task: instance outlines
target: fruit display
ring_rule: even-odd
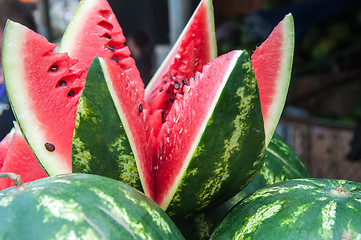
[[[286,15],[265,41],[251,54],[244,50],[233,50],[217,57],[212,0],[202,0],[167,56],[145,88],[120,26],[107,0],[81,0],[69,24],[58,48],[41,35],[9,19],[4,30],[2,60],[6,88],[16,119],[15,127],[0,143],[0,177],[8,177],[17,174],[25,184],[16,183],[14,188],[9,179],[0,178],[0,213],[2,217],[0,221],[0,239],[26,238],[35,239],[118,239],[208,239],[215,228],[213,238],[233,239],[232,231],[256,234],[255,239],[263,233],[251,225],[287,205],[286,200],[277,200],[273,203],[261,203],[260,213],[251,219],[235,219],[243,214],[242,208],[258,196],[268,196],[267,200],[301,188],[296,187],[313,183],[311,187],[332,184],[331,197],[343,197],[349,207],[352,194],[359,195],[344,181],[318,183],[313,180],[300,180],[295,184],[267,192],[275,183],[288,184],[285,180],[310,177],[307,170],[290,146],[274,133],[284,107],[290,81],[294,46],[294,30],[292,14]],[[289,225],[302,215],[286,213]],[[309,199],[310,205],[316,205],[319,198]],[[350,236],[354,236],[354,225],[350,225]],[[328,231],[322,236],[328,239]],[[269,224],[275,232],[277,227]]]

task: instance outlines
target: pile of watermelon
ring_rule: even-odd
[[[266,41],[249,56],[245,50],[235,50],[217,57],[212,0],[202,0],[168,55],[145,88],[120,26],[107,0],[81,0],[58,48],[42,36],[18,23],[8,20],[3,37],[2,61],[7,92],[16,118],[13,129],[0,143],[0,216],[0,239],[25,238],[42,239],[77,238],[94,239],[209,239],[246,239],[295,238],[300,231],[303,239],[358,238],[361,232],[357,227],[359,220],[355,218],[361,197],[358,183],[330,181],[324,182],[314,179],[303,180],[287,183],[289,179],[310,177],[301,161],[288,145],[274,133],[284,107],[291,74],[294,44],[294,31],[292,15],[288,14],[275,28]],[[305,218],[316,218],[312,224],[294,225]],[[25,184],[14,179],[18,174]],[[350,210],[339,214],[345,208]],[[275,234],[269,235],[270,228]]]

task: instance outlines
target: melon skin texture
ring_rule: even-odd
[[[269,36],[254,52],[251,57],[254,70],[258,83],[262,109],[264,120],[266,135],[266,145],[268,145],[271,140],[280,118],[285,104],[291,76],[294,50],[295,38],[294,23],[292,14],[288,14],[284,18],[273,30]]]
[[[343,180],[319,179],[296,179],[277,183],[257,191],[235,206],[214,232],[211,239],[357,239],[361,237],[361,231],[360,226],[361,222],[360,215],[361,207],[360,203],[361,195],[361,183],[354,182]]]
[[[224,218],[232,207],[254,192],[262,188],[275,183],[292,179],[304,178],[308,178],[310,177],[309,173],[302,162],[292,148],[278,135],[274,134],[273,138],[268,146],[265,161],[263,167],[254,179],[243,189],[236,195],[225,202],[206,211],[196,212],[189,216],[183,217],[172,217],[173,220],[182,232],[186,239],[208,239],[214,230]]]
[[[129,77],[122,69],[117,67],[114,61],[103,59],[95,57],[89,69],[84,89],[81,97],[80,97],[73,139],[72,161],[73,165],[73,172],[88,173],[96,174],[113,178],[140,190],[142,190],[136,159],[137,154],[135,155],[132,149],[138,149],[131,145],[128,136],[134,138],[147,135],[145,130],[140,134],[132,133],[129,128],[141,130],[145,124],[135,120],[135,118],[140,118],[139,107],[142,103],[141,98],[137,96],[138,85],[142,85],[141,80],[137,82],[133,80],[129,81]],[[122,98],[113,97],[114,93],[114,85],[120,85],[122,92]],[[147,139],[143,139],[142,145],[147,147]],[[120,114],[117,113],[116,103],[120,109]],[[131,125],[138,123],[138,126]],[[133,100],[138,102],[133,104]]]
[[[65,174],[38,180],[24,185],[23,189],[10,188],[0,192],[0,239],[129,239],[183,239],[182,235],[167,215],[156,204],[139,192],[121,182],[100,176],[88,174]]]

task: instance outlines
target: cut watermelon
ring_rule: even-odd
[[[199,210],[212,204],[229,198],[247,184],[257,173],[262,166],[265,153],[263,121],[258,94],[257,84],[248,55],[245,51],[235,51],[225,55],[221,56],[207,64],[201,73],[197,73],[195,78],[188,79],[189,84],[184,87],[184,93],[177,95],[156,139],[148,138],[153,128],[157,126],[158,122],[154,123],[149,113],[149,109],[141,107],[142,99],[137,98],[137,89],[132,81],[126,80],[126,76],[121,72],[115,71],[110,60],[95,59],[89,70],[87,81],[84,91],[84,98],[85,104],[81,103],[79,107],[77,124],[86,126],[87,136],[83,138],[86,145],[92,144],[94,140],[88,136],[99,134],[98,129],[103,127],[101,118],[94,114],[94,106],[114,105],[118,111],[122,127],[126,133],[122,136],[123,142],[130,142],[136,159],[142,183],[145,193],[170,214],[187,214],[195,209]],[[87,154],[88,150],[79,148],[76,154],[83,156]],[[106,94],[103,87],[99,80],[105,81],[110,94]],[[118,120],[106,127],[117,130]],[[114,115],[113,111],[107,111],[111,119]],[[94,82],[99,82],[99,88],[93,86]],[[79,127],[75,129],[75,136],[78,136]],[[98,112],[105,111],[109,108],[103,107]],[[119,163],[118,158],[113,158],[113,162]],[[84,164],[85,170],[92,165]],[[111,97],[114,101],[113,105],[109,103]],[[96,117],[96,121],[92,121],[90,117]],[[102,163],[99,157],[98,164]],[[103,78],[98,77],[103,74]]]
[[[264,119],[267,147],[271,140],[280,118],[284,107],[290,82],[294,49],[294,40],[295,36],[293,18],[291,14],[288,14],[274,29],[266,41],[261,44],[255,51],[251,57],[254,70],[258,83],[261,102],[262,112]]]
[[[43,178],[48,176],[39,164],[35,156],[25,140],[16,123],[15,126],[12,130],[7,136],[1,143],[2,145],[4,141],[10,140],[6,154],[3,160],[3,164],[0,168],[0,173],[9,173],[9,172],[17,174],[21,176],[22,182],[26,183],[32,181]],[[10,179],[0,178],[0,190],[2,190],[9,187],[14,186]]]
[[[73,132],[74,121],[73,114],[75,118],[77,103],[77,97],[80,93],[80,88],[73,86],[78,84],[79,77],[82,72],[78,70],[74,70],[72,67],[76,60],[69,58],[67,54],[51,52],[57,46],[48,42],[47,39],[20,24],[8,20],[5,28],[3,41],[2,60],[5,84],[14,113],[24,135],[41,163],[49,174],[62,173],[67,173],[71,172],[71,159],[67,158]]]
[[[50,44],[45,38],[18,24],[8,21],[4,35],[3,52],[4,77],[12,106],[21,129],[39,161],[50,175],[72,172],[72,164],[71,157],[73,132],[75,123],[76,113],[79,98],[83,89],[88,68],[93,58],[99,56],[110,59],[117,63],[118,67],[123,67],[129,71],[129,75],[141,78],[128,49],[124,46],[125,38],[112,10],[106,0],[83,0],[79,5],[64,35],[59,49],[60,53],[50,52],[55,48],[55,44]]]
[[[163,123],[171,108],[173,100],[175,99],[175,95],[182,94],[184,86],[189,84],[188,80],[195,76],[196,72],[200,72],[202,67],[217,56],[217,50],[215,33],[214,28],[214,21],[212,0],[202,0],[198,6],[173,47],[147,86],[146,91],[146,101],[151,107],[152,111],[162,109]]]

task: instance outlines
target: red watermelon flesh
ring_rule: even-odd
[[[72,139],[75,122],[78,101],[84,86],[87,71],[91,62],[96,55],[116,62],[117,68],[123,68],[125,73],[141,82],[140,75],[130,54],[129,49],[124,46],[125,38],[112,10],[106,0],[88,0],[80,3],[65,33],[59,48],[60,53],[52,52],[56,45],[50,43],[40,35],[26,28],[9,21],[7,25],[11,25],[4,34],[3,55],[7,55],[2,64],[9,66],[4,68],[4,76],[8,92],[14,92],[21,86],[28,85],[22,88],[24,94],[12,94],[11,100],[19,124],[26,138],[40,162],[50,175],[72,172],[72,161],[71,157],[72,147]],[[17,74],[14,69],[23,53],[27,53],[20,68],[26,70]],[[14,47],[20,50],[15,54]],[[10,55],[18,56],[18,58],[8,57]],[[84,27],[78,27],[79,22]],[[46,146],[50,146],[50,150]]]
[[[265,125],[266,137],[266,144],[268,145],[272,137],[281,116],[285,103],[289,85],[291,75],[294,47],[294,29],[293,18],[291,14],[288,14],[274,29],[267,39],[256,49],[251,58],[258,84],[262,110]]]
[[[43,178],[48,176],[39,164],[35,156],[25,140],[22,134],[16,125],[9,143],[8,150],[4,159],[2,167],[0,169],[0,173],[14,173],[20,175],[23,183],[33,181],[38,179]],[[0,190],[2,190],[9,187],[14,186],[10,179],[0,178]]]
[[[146,101],[150,106],[152,111],[158,110],[162,110],[162,121],[164,122],[171,108],[174,101],[178,95],[184,94],[184,86],[188,86],[188,80],[195,76],[196,72],[200,72],[203,66],[216,57],[216,48],[214,28],[213,11],[212,2],[208,0],[203,0],[200,3],[168,55],[151,80],[146,89]]]
[[[125,38],[122,30],[107,0],[89,0],[80,2],[62,38],[58,52],[67,52],[71,58],[79,59],[74,68],[83,69],[87,70],[95,56],[101,57],[106,59],[110,59],[118,63],[118,65],[132,71],[131,75],[134,77],[140,78],[139,72],[135,66],[135,62],[130,56],[129,48],[124,45],[126,39]],[[86,76],[86,70],[82,78],[82,82],[85,82]],[[132,69],[128,67],[132,65]]]
[[[0,145],[0,169],[2,168],[5,157],[9,147],[15,130],[13,129],[1,140]]]

